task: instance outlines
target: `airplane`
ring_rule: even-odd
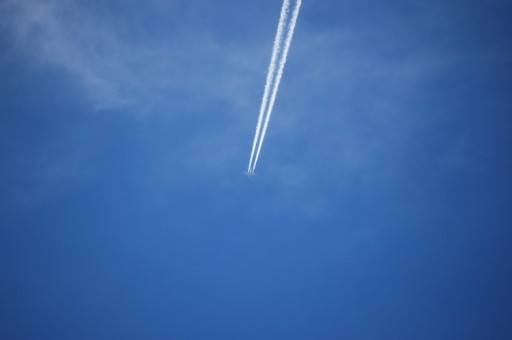
[[[255,175],[255,173],[250,171],[244,171],[244,173],[247,177],[251,177]]]

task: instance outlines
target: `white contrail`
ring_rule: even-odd
[[[283,51],[279,63],[279,67],[275,79],[273,83],[272,95],[271,95],[265,118],[265,122],[261,134],[255,158],[252,165],[252,169],[250,168],[248,172],[250,173],[254,173],[259,156],[266,133],[267,128],[269,123],[273,108],[277,94],[279,86],[281,80],[289,49],[294,32],[302,0],[297,0],[292,16],[288,29],[286,39],[284,45]]]
[[[252,164],[256,148],[257,142],[260,137],[261,126],[262,126],[264,115],[266,111],[270,91],[274,78],[277,60],[282,44],[284,30],[288,17],[290,0],[284,0],[281,10],[280,17],[273,47],[271,59],[268,71],[259,115],[255,134],[250,158],[247,173],[252,174]]]

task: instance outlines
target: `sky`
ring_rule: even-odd
[[[245,177],[281,4],[278,0],[100,0],[1,0],[0,13],[0,339],[512,339],[512,211],[512,44],[512,6],[508,1],[434,0],[428,2],[359,0],[303,1],[276,103],[255,176]]]

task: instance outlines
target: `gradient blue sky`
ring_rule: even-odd
[[[512,339],[512,151],[512,5],[506,1],[448,1],[304,0],[272,119],[256,173],[250,180],[245,174],[281,3],[276,0],[155,0],[141,1],[129,0],[2,0],[0,10],[0,339]]]

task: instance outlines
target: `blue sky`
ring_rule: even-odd
[[[0,9],[0,339],[510,339],[512,335],[512,247],[512,176],[512,66],[512,6],[504,1],[312,1],[304,0],[274,111],[255,177],[245,176],[281,2],[267,0],[171,1],[3,0]]]

